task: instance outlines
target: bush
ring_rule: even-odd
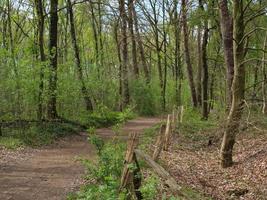
[[[32,146],[38,146],[50,144],[56,139],[62,137],[73,134],[73,133],[81,131],[80,130],[80,128],[75,127],[72,125],[65,123],[40,123],[42,124],[37,124],[28,128],[28,129],[23,131],[23,133],[19,136],[23,142],[24,144]]]
[[[91,137],[91,142],[97,146],[99,154],[99,159],[97,165],[88,160],[82,160],[87,169],[88,173],[87,175],[87,179],[92,180],[92,179],[98,184],[89,184],[83,187],[80,192],[75,195],[71,195],[68,199],[80,199],[97,200],[95,199],[104,200],[108,199],[113,200],[124,199],[124,192],[119,193],[120,179],[121,174],[123,167],[125,144],[119,143],[112,144],[108,143],[104,144],[103,141],[101,143],[101,139],[96,136]]]
[[[152,87],[151,83],[150,85],[146,85],[145,80],[136,80],[133,84],[131,89],[132,91],[132,98],[136,106],[135,108],[140,115],[151,116],[155,115],[157,110],[156,108],[157,96],[159,96],[158,91],[156,91],[156,88],[150,88]]]
[[[134,118],[135,114],[133,113],[132,108],[127,108],[122,112],[118,112],[110,111],[107,107],[102,105],[103,106],[98,106],[98,108],[92,113],[87,113],[83,120],[85,124],[89,127],[93,126],[94,127],[108,127],[116,124],[119,123],[125,122],[127,120]]]

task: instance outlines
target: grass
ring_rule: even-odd
[[[20,147],[24,146],[24,144],[22,140],[18,138],[8,137],[0,137],[0,146],[5,147],[5,148],[14,150]]]
[[[22,127],[10,127],[2,128],[2,132],[3,136],[1,137],[0,138],[0,146],[2,146],[9,149],[17,149],[18,147],[25,146],[39,146],[51,144],[52,142],[58,138],[66,136],[81,131],[79,127],[65,123],[50,122],[48,123],[34,123],[30,125]]]
[[[11,149],[15,149],[21,146],[33,146],[33,147],[51,144],[57,139],[65,136],[80,132],[82,130],[80,126],[70,123],[54,122],[50,122],[32,123],[17,127],[2,127],[2,136],[0,136],[0,146],[2,146]],[[85,125],[89,130],[93,131],[99,127],[105,127],[113,125],[120,126],[118,125],[126,121],[135,117],[135,115],[130,107],[121,112],[115,112],[111,111],[107,108],[102,106],[92,113],[88,113],[80,118],[80,123]]]

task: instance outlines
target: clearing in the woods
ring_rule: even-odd
[[[78,158],[84,158],[93,159],[96,155],[94,147],[88,143],[87,134],[85,133],[81,133],[78,135],[74,135],[61,139],[52,145],[38,149],[34,149],[28,148],[17,151],[11,151],[3,149],[0,150],[0,200],[57,200],[66,199],[68,193],[77,190],[82,183],[85,170]],[[127,137],[129,132],[136,132],[141,133],[144,129],[149,128],[160,122],[160,118],[141,118],[141,117],[134,120],[131,120],[124,124],[121,131],[122,135],[121,137]],[[104,138],[115,136],[111,128],[103,128],[96,130],[97,134]]]

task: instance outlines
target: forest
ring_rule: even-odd
[[[267,0],[72,0],[0,0],[0,199],[31,200],[65,199],[70,200],[141,200],[174,200],[178,199],[197,200],[226,200],[230,199],[267,200]]]

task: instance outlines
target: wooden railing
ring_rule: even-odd
[[[138,148],[138,142],[139,138],[137,133],[130,133],[128,140],[124,166],[121,178],[121,183],[120,188],[121,190],[126,188],[130,195],[135,197],[133,199],[142,199],[142,196],[139,190],[141,186],[141,180],[140,173],[141,175],[140,167],[138,163],[138,159],[144,160],[147,165],[151,167],[156,174],[160,177],[169,188],[171,192],[175,195],[179,195],[180,199],[189,199],[186,194],[182,192],[182,188],[170,174],[169,172],[156,162],[159,158],[162,151],[163,150],[167,151],[169,149],[172,135],[177,125],[182,122],[183,118],[183,113],[184,109],[182,106],[177,109],[173,109],[172,114],[167,115],[167,119],[165,123],[162,123],[157,136],[155,146],[152,157]],[[133,168],[133,164],[135,167]]]

